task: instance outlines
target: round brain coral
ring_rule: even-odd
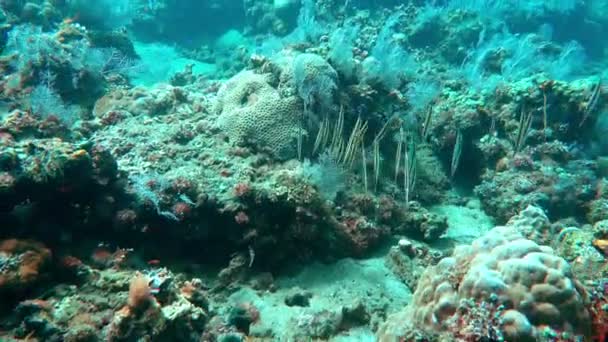
[[[243,71],[226,82],[218,92],[216,110],[220,115],[218,119],[218,125],[228,136],[232,143],[242,145],[247,144],[255,147],[268,149],[276,158],[285,159],[293,157],[296,152],[296,143],[298,134],[307,134],[301,126],[302,115],[301,106],[296,96],[283,97],[269,83],[266,75],[257,74],[251,71]]]
[[[516,227],[507,226],[495,228],[469,245],[457,247],[452,257],[444,258],[436,265],[426,270],[420,280],[411,304],[402,312],[389,318],[379,333],[380,341],[393,341],[414,330],[419,329],[426,333],[438,332],[452,336],[455,340],[468,341],[476,337],[501,338],[507,341],[536,341],[544,328],[551,328],[557,333],[564,332],[585,337],[590,335],[591,318],[586,308],[586,295],[582,287],[573,277],[568,263],[562,258],[554,254],[551,248],[539,245],[523,237]]]

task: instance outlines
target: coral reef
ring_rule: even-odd
[[[156,270],[147,275],[110,269],[101,271],[90,270],[87,277],[91,280],[77,290],[73,288],[55,289],[62,292],[61,298],[47,300],[27,301],[22,302],[17,306],[16,313],[22,323],[16,329],[16,337],[36,334],[40,338],[50,340],[62,337],[70,341],[78,341],[84,339],[118,341],[136,337],[157,338],[178,338],[182,340],[195,340],[203,331],[208,315],[206,298],[199,279],[177,281],[167,270]]]
[[[253,0],[237,1],[115,0],[3,0],[0,9],[0,171],[0,341],[510,341],[602,341],[608,338],[608,175],[607,46],[608,8],[602,1],[541,1]]]

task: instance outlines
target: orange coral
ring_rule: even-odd
[[[186,281],[180,289],[182,294],[186,299],[190,300],[193,296],[197,289],[190,281]]]
[[[23,254],[21,259],[22,263],[19,267],[19,274],[22,281],[27,282],[34,281],[38,277],[39,273],[39,269],[44,260],[43,256],[37,253],[32,251],[28,251]]]
[[[19,263],[17,268],[17,272],[10,272],[3,274],[0,278],[0,286],[19,287],[30,284],[38,280],[41,271],[50,260],[52,255],[50,250],[41,244],[33,241],[13,239],[8,239],[0,242],[0,251],[10,257],[19,256]]]
[[[71,154],[70,157],[73,159],[80,159],[84,158],[88,156],[88,152],[87,151],[83,149],[79,149]]]
[[[0,242],[0,251],[5,252],[11,254],[15,252],[17,248],[18,244],[18,240],[16,239],[10,239]]]
[[[595,239],[594,241],[593,239],[592,245],[602,253],[605,255],[608,255],[608,240],[604,239]]]
[[[129,289],[128,302],[128,307],[133,310],[145,309],[151,301],[152,297],[151,291],[148,278],[143,275],[139,273],[132,279]]]

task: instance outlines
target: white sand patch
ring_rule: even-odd
[[[363,260],[344,259],[330,265],[318,264],[310,265],[293,277],[279,277],[275,282],[278,287],[277,292],[260,294],[248,288],[240,290],[232,295],[229,300],[234,303],[250,302],[255,305],[260,312],[261,321],[250,328],[252,335],[272,337],[287,341],[298,331],[297,326],[294,322],[303,321],[323,311],[340,312],[342,307],[351,305],[359,301],[365,306],[368,312],[381,310],[385,308],[388,313],[396,312],[406,306],[410,299],[411,292],[406,285],[399,281],[385,265],[382,257]],[[331,339],[331,341],[375,341],[373,332],[367,327],[355,327]],[[298,288],[313,294],[308,307],[288,306],[284,303],[284,298]]]
[[[481,209],[480,204],[478,200],[471,200],[466,206],[444,205],[436,206],[430,209],[436,213],[446,216],[448,221],[448,229],[444,235],[444,237],[448,238],[460,243],[468,243],[482,235],[494,226],[493,220]]]

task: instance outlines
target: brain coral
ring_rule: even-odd
[[[294,156],[296,152],[296,140],[299,133],[306,134],[305,130],[300,128],[302,117],[301,104],[296,96],[283,97],[269,84],[267,75],[257,74],[251,71],[244,71],[229,79],[220,89],[217,97],[216,110],[220,115],[218,119],[218,125],[228,136],[232,143],[242,145],[247,144],[255,147],[268,149],[276,157],[280,159],[287,159]]]
[[[480,337],[518,341],[537,341],[542,328],[550,328],[557,332],[568,332],[589,338],[590,330],[590,315],[586,308],[586,295],[580,284],[573,277],[568,262],[554,254],[552,249],[524,238],[514,226],[495,228],[469,245],[456,247],[452,257],[444,258],[435,266],[428,268],[421,277],[411,303],[405,310],[389,318],[379,332],[380,341],[395,341],[417,329],[424,334],[436,332],[448,334],[454,340],[468,341]]]

